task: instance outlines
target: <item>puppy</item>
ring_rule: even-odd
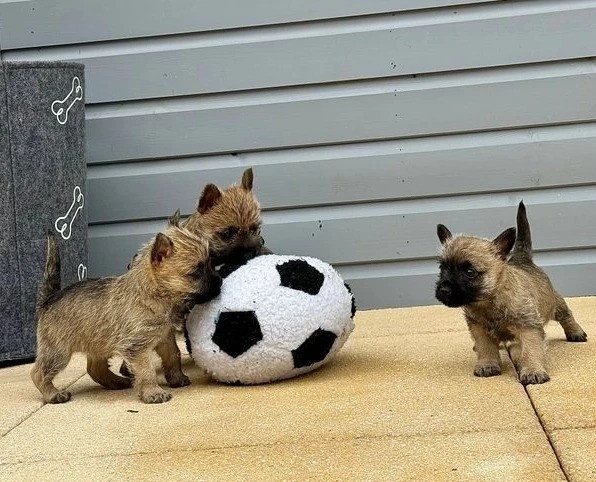
[[[175,225],[171,225],[141,249],[130,270],[121,276],[82,281],[60,290],[60,259],[54,234],[49,233],[47,262],[37,301],[38,326],[37,331],[37,358],[30,377],[42,394],[44,401],[50,403],[61,403],[70,400],[70,392],[58,390],[53,383],[54,377],[65,368],[74,352],[84,352],[87,356],[87,371],[93,380],[109,389],[129,388],[132,383],[130,379],[120,377],[110,371],[108,365],[109,358],[115,355],[121,356],[135,373],[134,385],[144,403],[161,403],[171,399],[171,394],[159,387],[151,361],[151,352],[155,349],[163,361],[165,377],[171,387],[188,386],[189,380],[181,371],[180,354],[173,335],[172,321],[190,300],[201,302],[218,295],[222,280],[213,273],[209,259],[209,247],[207,239]]]
[[[272,254],[272,251],[267,248],[261,235],[261,212],[259,203],[252,190],[254,179],[252,168],[248,168],[243,173],[240,183],[232,185],[224,190],[211,183],[205,186],[199,198],[196,211],[184,221],[180,221],[179,209],[170,220],[175,223],[180,222],[183,227],[194,233],[203,233],[210,237],[210,253],[213,265],[217,267],[219,273],[224,276],[238,266],[259,255]],[[177,329],[184,331],[187,350],[191,352],[184,320],[195,303],[190,303],[181,309],[174,323]],[[119,369],[123,376],[134,377],[129,367],[124,362]],[[128,268],[134,265],[136,259],[134,256]]]
[[[448,307],[463,307],[465,318],[474,343],[477,361],[474,371],[475,376],[486,377],[501,374],[499,347],[501,342],[509,342],[511,356],[518,370],[521,383],[525,385],[545,383],[549,380],[545,358],[545,338],[544,325],[553,318],[563,326],[568,342],[583,342],[587,340],[587,335],[575,320],[565,301],[554,289],[546,273],[533,263],[531,234],[524,204],[520,202],[517,216],[517,239],[515,228],[509,228],[492,241],[476,237],[459,235],[454,237],[444,225],[438,225],[437,233],[442,246],[440,257],[440,276],[436,286],[436,298]]]
[[[265,245],[261,233],[261,213],[260,206],[252,191],[254,178],[252,168],[244,170],[240,184],[235,184],[223,190],[212,184],[206,185],[199,199],[196,211],[185,222],[183,226],[193,232],[204,232],[213,240],[210,245],[215,266],[227,263],[242,264],[255,256],[272,253]]]

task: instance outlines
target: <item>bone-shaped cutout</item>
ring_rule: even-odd
[[[72,231],[72,225],[78,214],[82,209],[84,205],[84,197],[79,186],[75,186],[73,193],[73,201],[65,215],[56,219],[55,224],[55,228],[62,237],[63,239],[67,240],[71,237]]]
[[[77,270],[78,280],[81,281],[85,280],[87,276],[87,267],[83,264],[82,263],[78,265]]]
[[[72,81],[72,86],[71,90],[63,100],[56,100],[51,105],[51,111],[56,117],[59,123],[63,125],[68,121],[68,113],[75,103],[83,98],[83,90],[79,78],[75,76]]]

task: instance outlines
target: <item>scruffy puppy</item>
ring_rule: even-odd
[[[181,222],[182,226],[194,233],[203,233],[210,237],[210,253],[213,265],[218,267],[219,272],[223,277],[230,270],[237,266],[245,263],[256,256],[273,253],[264,244],[261,234],[261,212],[259,203],[252,191],[254,178],[252,167],[244,171],[240,184],[234,184],[225,189],[221,189],[215,185],[210,183],[205,186],[199,198],[196,211],[184,221]],[[190,303],[179,311],[179,315],[174,323],[178,330],[184,330],[187,348],[190,353],[191,348],[186,335],[185,320],[188,313],[195,303]],[[127,364],[123,363],[120,368],[120,373],[128,378],[134,376]],[[131,269],[136,261],[136,254],[127,268]],[[180,213],[178,210],[174,216],[177,223],[180,219]]]
[[[181,372],[179,352],[172,332],[172,319],[188,301],[189,296],[200,303],[218,295],[222,280],[213,273],[209,259],[209,247],[207,239],[175,225],[171,225],[141,249],[131,269],[122,276],[85,280],[60,290],[60,261],[55,236],[50,233],[48,237],[48,255],[44,274],[38,296],[37,358],[30,376],[47,403],[61,403],[70,400],[70,392],[57,390],[53,383],[54,377],[65,368],[74,352],[87,353],[87,370],[92,379],[110,389],[130,388],[131,380],[117,376],[109,370],[108,359],[115,355],[121,356],[135,373],[134,384],[142,401],[148,403],[161,403],[171,399],[171,394],[159,387],[154,369],[151,364],[151,352],[155,349],[163,360],[165,377],[171,387],[188,385],[188,378]]]
[[[549,380],[545,360],[545,337],[544,326],[550,319],[556,319],[562,326],[569,342],[583,342],[587,340],[587,335],[575,320],[565,301],[554,289],[546,273],[533,263],[531,235],[525,207],[521,201],[517,216],[517,239],[515,228],[509,228],[492,241],[476,237],[459,235],[454,237],[444,225],[438,225],[437,233],[442,246],[440,257],[440,277],[436,286],[436,298],[449,307],[463,307],[464,313],[477,355],[477,363],[474,370],[475,376],[486,377],[501,374],[499,348],[500,342],[509,342],[511,356],[518,370],[521,383],[525,385],[545,383]]]
[[[183,226],[193,232],[204,232],[212,238],[211,248],[215,266],[226,263],[243,263],[256,256],[264,254],[271,254],[270,250],[264,246],[264,241],[261,235],[261,213],[260,206],[252,191],[254,175],[251,167],[244,171],[240,184],[235,184],[223,190],[212,184],[206,185],[199,199],[196,211],[185,222]]]

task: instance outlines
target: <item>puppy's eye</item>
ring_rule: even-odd
[[[474,278],[478,276],[478,272],[472,267],[470,267],[465,270],[465,272],[466,276],[470,278]]]
[[[230,227],[225,230],[219,233],[218,232],[219,237],[225,241],[228,241],[232,239],[238,232],[238,228],[234,227]]]

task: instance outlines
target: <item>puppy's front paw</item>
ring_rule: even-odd
[[[142,391],[140,395],[141,400],[145,403],[151,404],[162,403],[169,401],[172,397],[172,395],[160,388],[153,388],[147,389]]]
[[[543,371],[532,372],[530,371],[522,371],[520,374],[520,382],[525,386],[531,384],[540,384],[548,382],[550,378],[547,372]]]
[[[494,365],[476,365],[474,371],[474,375],[478,377],[489,377],[494,376],[501,375],[501,370],[500,366]]]
[[[70,400],[71,396],[70,392],[66,391],[59,391],[47,400],[47,402],[53,404],[57,404],[64,403]]]
[[[583,330],[577,332],[571,333],[566,336],[567,341],[570,342],[587,342],[587,335]]]

